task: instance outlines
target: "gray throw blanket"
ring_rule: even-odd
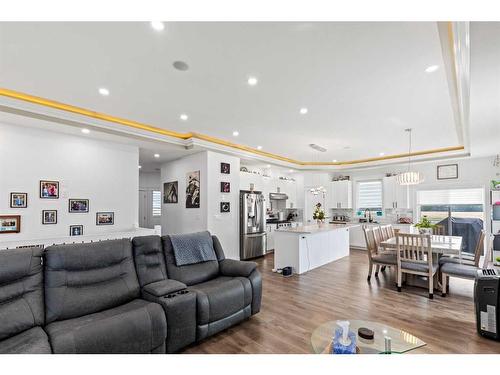
[[[169,235],[172,243],[176,264],[178,266],[193,264],[209,261],[216,261],[217,259],[213,246],[213,240],[208,230],[203,232],[191,233],[187,234]]]

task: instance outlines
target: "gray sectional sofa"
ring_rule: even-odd
[[[36,248],[18,249],[0,251],[0,353],[174,353],[185,347],[223,330],[248,318],[260,310],[262,286],[261,276],[254,262],[244,262],[226,259],[218,238],[211,235],[210,246],[217,259],[178,266],[170,237],[146,236],[132,239],[113,240],[92,243],[51,246],[44,251]]]

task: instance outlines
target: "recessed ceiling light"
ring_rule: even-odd
[[[259,150],[262,150],[262,146],[258,145],[260,146],[257,146],[258,151]]]
[[[233,133],[233,136],[237,137],[239,134],[239,132],[237,131],[233,131],[232,135]]]
[[[251,86],[255,86],[258,82],[257,78],[255,77],[249,77],[247,82],[249,82],[247,83]]]
[[[89,134],[90,132],[90,130],[86,128],[82,128],[84,129],[81,129],[81,132],[85,134]]]
[[[137,167],[140,169],[143,167],[140,165]]]
[[[337,163],[337,159],[333,159],[334,164],[336,161]]]
[[[188,115],[186,114],[182,114],[179,116],[180,120],[185,121],[189,120],[188,119]]]
[[[308,113],[308,109],[304,107],[305,108],[301,108],[300,110],[300,114],[306,114]]]
[[[379,156],[383,156],[386,154],[384,152],[380,152],[379,155]]]
[[[109,96],[110,92],[107,88],[102,87],[98,89],[98,92],[103,96]]]
[[[156,158],[159,158],[160,156],[160,155],[156,153],[157,154],[154,154],[155,159]]]
[[[289,172],[292,173],[295,171],[292,169],[290,169]]]
[[[437,71],[439,67],[438,65],[432,65],[428,67],[425,70],[426,73],[431,73]]]
[[[266,165],[266,168],[271,168],[271,165],[267,164],[269,165]]]
[[[164,28],[165,27],[163,22],[159,21],[152,21],[150,24],[152,28],[158,31],[162,31]]]
[[[173,67],[177,70],[182,71],[187,71],[189,68],[189,66],[186,62],[182,61],[178,60],[180,61],[176,61],[173,63]]]

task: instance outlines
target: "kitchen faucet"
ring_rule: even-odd
[[[364,216],[365,220],[367,217],[366,213],[368,212],[368,222],[372,222],[371,210],[368,208],[366,208],[364,212]]]

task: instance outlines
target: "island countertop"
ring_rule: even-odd
[[[326,224],[319,224],[305,225],[301,226],[276,229],[275,232],[283,232],[301,234],[312,234],[331,231],[344,229],[348,229],[360,226],[362,224],[330,224],[324,223]]]

